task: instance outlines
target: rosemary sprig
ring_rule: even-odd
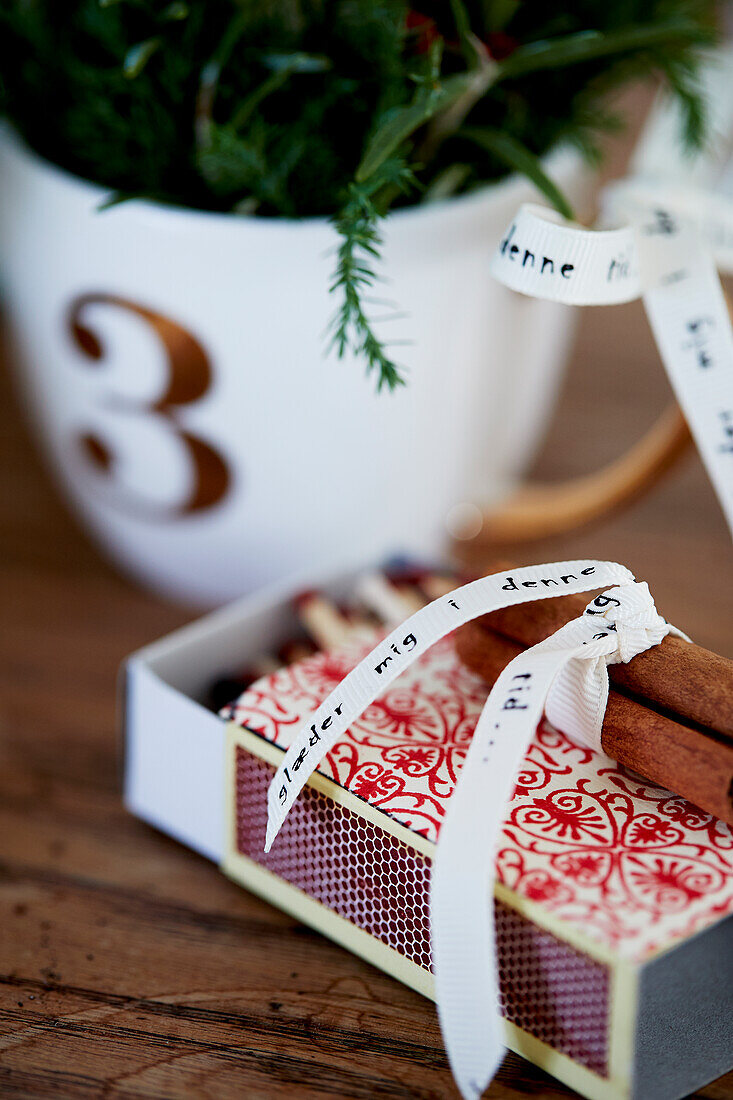
[[[615,58],[623,60],[631,71],[635,60],[657,67],[683,108],[685,124],[683,138],[688,147],[699,146],[704,136],[704,106],[694,80],[696,65],[693,49],[710,42],[710,27],[677,13],[652,25],[633,25],[605,33],[591,30],[520,45],[504,62],[495,62],[471,30],[465,6],[458,0],[452,0],[451,6],[464,54],[472,62],[469,70],[441,79],[435,73],[428,92],[422,86],[408,104],[391,112],[370,137],[347,202],[335,224],[343,238],[337,275],[331,289],[342,294],[342,302],[334,320],[334,345],[341,358],[348,348],[365,358],[368,371],[378,369],[378,389],[393,389],[405,380],[388,355],[362,307],[363,291],[374,284],[381,241],[377,224],[380,213],[369,199],[365,184],[375,188],[377,175],[391,155],[407,155],[407,142],[422,130],[426,136],[413,149],[423,164],[432,162],[442,145],[452,134],[470,141],[508,169],[526,175],[564,217],[572,218],[572,209],[566,197],[546,173],[538,156],[526,143],[496,127],[462,126],[471,111],[494,87],[536,74]],[[398,192],[391,192],[387,207]],[[362,262],[355,259],[360,250]]]
[[[378,392],[385,388],[391,391],[406,383],[403,372],[387,352],[387,344],[376,335],[373,323],[365,309],[369,291],[373,289],[378,277],[374,264],[380,257],[382,239],[379,229],[380,215],[379,200],[387,195],[407,192],[415,182],[414,174],[402,159],[393,157],[381,162],[379,173],[366,185],[355,182],[349,186],[349,197],[334,223],[341,240],[338,247],[336,268],[330,290],[341,295],[340,304],[331,322],[331,349],[335,349],[341,359],[349,349],[365,362],[368,374],[376,372]]]

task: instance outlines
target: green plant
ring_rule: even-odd
[[[541,157],[559,141],[575,142],[589,158],[597,157],[597,134],[621,123],[605,104],[608,91],[639,75],[660,74],[685,111],[684,139],[690,147],[702,142],[705,118],[695,80],[699,48],[713,39],[713,0],[572,0],[561,5],[540,0],[426,0],[415,10],[401,0],[71,0],[0,0],[0,107],[34,148],[63,167],[111,188],[116,200],[136,195],[195,207],[271,216],[331,215],[341,236],[333,290],[341,296],[331,335],[338,354],[353,348],[376,375],[378,386],[395,387],[404,379],[386,344],[376,333],[370,292],[378,278],[379,220],[394,206],[461,193],[512,171],[524,172],[565,216],[573,212],[543,169]]]

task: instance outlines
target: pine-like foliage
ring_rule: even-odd
[[[0,0],[0,107],[34,148],[63,167],[108,187],[116,197],[141,196],[193,207],[267,216],[331,216],[342,236],[333,288],[339,300],[332,340],[339,354],[354,348],[375,372],[378,386],[395,387],[402,374],[372,329],[369,292],[377,279],[379,220],[392,206],[460,193],[516,170],[527,174],[563,214],[571,210],[541,167],[541,157],[560,140],[571,141],[593,156],[599,132],[617,123],[603,102],[608,91],[634,77],[660,74],[684,109],[684,140],[691,146],[703,140],[704,114],[695,80],[699,48],[713,39],[713,0],[573,0],[563,4],[539,0],[425,0],[415,9],[400,0],[37,0]]]

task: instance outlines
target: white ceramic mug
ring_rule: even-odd
[[[490,503],[515,485],[531,456],[551,409],[573,324],[568,308],[515,295],[494,282],[487,271],[492,250],[521,201],[534,197],[530,184],[516,177],[468,196],[395,212],[384,223],[384,283],[375,294],[393,300],[402,315],[381,325],[405,367],[409,384],[396,393],[377,393],[361,362],[326,354],[326,328],[338,302],[328,291],[337,236],[326,219],[285,220],[213,214],[131,200],[100,213],[105,191],[43,162],[5,129],[0,135],[0,270],[24,392],[53,469],[85,521],[113,558],[132,574],[167,594],[206,604],[224,601],[285,573],[324,560],[403,549],[433,554],[444,544],[452,510],[463,502]],[[550,160],[551,175],[576,196],[587,181],[574,154],[565,151]]]

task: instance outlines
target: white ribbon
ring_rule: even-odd
[[[499,1011],[493,912],[494,859],[498,838],[519,767],[545,708],[551,721],[581,743],[600,749],[601,728],[608,694],[607,664],[627,660],[660,641],[672,629],[657,613],[646,584],[637,584],[629,571],[616,563],[590,560],[528,567],[479,579],[439,598],[409,618],[381,642],[345,679],[306,722],[288,750],[269,787],[266,851],[270,848],[294,800],[324,756],[376,696],[433,643],[463,623],[492,610],[539,598],[617,585],[589,603],[584,614],[512,661],[499,677],[486,702],[441,828],[431,874],[431,933],[438,1014],[453,1073],[464,1098],[477,1098],[492,1078],[504,1054]]]
[[[665,187],[655,189],[632,180],[607,189],[605,203],[606,213],[625,218],[622,228],[590,230],[564,222],[553,210],[530,204],[522,206],[494,254],[490,270],[501,283],[528,295],[576,305],[627,303],[641,295],[663,363],[733,534],[733,328],[711,249],[681,201],[678,208],[670,205]]]
[[[441,828],[431,875],[431,935],[438,1010],[444,1040],[454,1076],[464,1099],[477,1100],[499,1068],[504,1052],[498,1018],[499,1004],[493,912],[496,849],[507,806],[520,765],[544,711],[552,723],[576,741],[602,752],[601,731],[609,690],[607,664],[627,661],[659,642],[669,631],[680,633],[659,617],[646,584],[629,583],[609,590],[592,601],[583,614],[534,647],[518,655],[502,672],[487,700]]]
[[[612,304],[642,297],[662,360],[729,525],[733,533],[733,336],[730,318],[717,272],[733,273],[733,43],[709,53],[699,74],[709,122],[705,149],[693,157],[684,155],[680,141],[681,117],[669,98],[653,111],[633,157],[631,178],[607,187],[602,195],[603,225],[621,224],[621,228],[588,230],[565,222],[552,211],[536,206],[522,207],[492,260],[492,271],[501,282],[525,294],[575,304]]]

